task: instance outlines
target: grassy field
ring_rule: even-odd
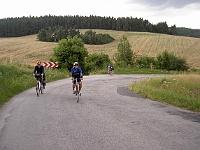
[[[43,61],[48,61],[52,54],[54,48],[56,44],[57,43],[41,42],[36,39],[36,35],[31,35],[29,36],[20,37],[10,38],[0,38],[0,51],[1,55],[0,56],[1,62],[7,62],[13,64],[18,63],[16,64],[20,64],[31,65],[32,66],[36,64],[36,62],[40,60]]]
[[[138,52],[139,55],[146,55],[154,57],[158,54],[165,50],[170,52],[174,52],[178,56],[184,57],[192,68],[200,69],[200,39],[196,38],[187,37],[175,36],[160,34],[141,32],[126,32],[122,31],[100,30],[92,30],[98,33],[105,33],[110,35],[115,38],[115,41],[111,43],[103,45],[85,45],[89,53],[98,52],[103,52],[109,55],[112,60],[114,55],[117,51],[117,47],[120,39],[123,35],[127,36],[130,43],[134,52]],[[53,49],[58,43],[41,42],[37,40],[36,35],[31,35],[27,36],[15,38],[0,38],[0,54],[1,52],[0,59],[2,59],[11,62],[16,62],[30,65],[34,65],[38,60],[44,61],[48,61],[51,56],[53,52]],[[80,30],[83,34],[86,30]]]
[[[32,75],[33,67],[37,61],[49,61],[53,53],[53,49],[56,47],[57,43],[43,42],[38,41],[36,35],[32,35],[28,36],[11,38],[0,38],[0,102],[0,106],[7,101],[13,96],[35,85],[34,79]],[[174,52],[177,56],[184,57],[192,68],[200,69],[200,38],[185,37],[141,32],[127,32],[121,31],[99,30],[92,30],[98,33],[109,34],[116,39],[112,43],[101,45],[85,45],[89,53],[98,52],[102,52],[109,55],[111,59],[117,51],[117,47],[122,36],[126,36],[132,46],[133,51],[138,53],[138,55],[145,55],[153,57],[165,50],[170,52]],[[170,104],[192,110],[196,111],[200,111],[199,83],[200,83],[199,75],[190,75],[184,75],[174,76],[170,78],[152,79],[143,81],[143,82],[131,85],[129,88],[152,99],[163,101]],[[157,70],[151,71],[147,69],[123,68],[115,68],[115,74],[142,74],[146,73],[161,74],[171,74],[171,72],[161,71]],[[48,82],[63,78],[65,78],[67,73],[64,71],[55,71],[57,70],[49,71],[47,69],[46,73]],[[103,74],[107,73],[106,67],[105,70],[101,70],[93,71],[92,74]],[[80,30],[82,33],[88,30]]]
[[[135,92],[154,100],[167,103],[176,106],[190,110],[198,112],[200,112],[200,75],[195,74],[191,75],[192,74],[188,75],[174,75],[169,77],[153,78],[147,79],[137,83],[135,83],[129,86],[129,89]]]

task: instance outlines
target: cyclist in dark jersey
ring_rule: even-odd
[[[108,72],[109,74],[113,74],[114,70],[114,67],[111,65],[109,65],[108,68]]]
[[[34,69],[33,75],[34,75],[37,80],[38,78],[39,77],[34,74],[41,74],[43,77],[43,81],[42,81],[44,89],[46,85],[45,77],[44,68],[41,64],[41,62],[37,62],[37,64]]]
[[[73,83],[72,87],[73,89],[73,94],[75,94],[75,91],[74,91],[76,84],[76,80],[75,80],[77,77],[77,81],[79,84],[79,91],[81,91],[82,85],[81,79],[83,78],[82,74],[82,70],[79,66],[78,62],[75,62],[73,68],[71,68],[72,77]]]

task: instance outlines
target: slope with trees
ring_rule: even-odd
[[[122,17],[120,18],[108,17],[92,16],[94,15],[88,16],[57,16],[47,15],[45,16],[35,17],[33,16],[17,18],[12,18],[0,19],[0,37],[18,37],[28,35],[37,34],[41,29],[45,29],[50,27],[61,26],[76,29],[103,29],[107,30],[128,31],[150,32],[169,34],[171,27],[168,27],[168,26],[166,22],[162,22],[155,25],[149,22],[148,20],[144,20],[143,18]],[[175,26],[173,26],[173,30],[176,30]]]

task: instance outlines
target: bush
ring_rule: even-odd
[[[123,36],[120,40],[120,42],[117,49],[119,51],[116,54],[115,58],[115,62],[117,65],[123,67],[121,66],[132,65],[134,60],[133,61],[134,56],[132,50],[131,51],[131,46],[129,42],[125,36]]]
[[[91,71],[94,70],[107,68],[108,64],[109,66],[111,62],[108,55],[103,53],[92,53],[94,54],[90,54],[86,59],[87,67],[87,71]]]
[[[82,34],[81,37],[84,43],[86,44],[97,45],[106,44],[111,42],[114,41],[114,38],[112,37],[108,34],[96,34],[96,32],[91,31],[93,30],[89,30],[84,33],[86,34]]]
[[[157,68],[160,69],[173,70],[182,71],[187,70],[189,69],[188,64],[187,64],[185,59],[183,58],[178,57],[173,54],[166,51],[164,51],[164,52],[157,56]]]
[[[143,56],[138,58],[137,57],[136,64],[138,68],[150,68],[150,66],[151,62],[154,66],[156,65],[156,61],[153,57]]]
[[[72,66],[73,66],[73,62],[79,62],[79,64],[83,70],[83,71],[85,70],[85,66],[86,64],[85,59],[88,55],[88,51],[87,50],[84,46],[84,44],[82,40],[76,36],[72,38],[70,37],[69,37],[66,39],[64,39],[60,40],[57,46],[54,50],[54,55],[52,59],[55,61],[58,61],[59,67],[62,68],[68,68],[66,69],[71,70]]]
[[[39,41],[52,42],[58,42],[59,40],[67,38],[69,36],[73,37],[76,36],[80,37],[80,33],[79,31],[74,29],[61,26],[56,26],[54,27],[49,27],[46,29],[41,29],[38,34],[37,37]]]

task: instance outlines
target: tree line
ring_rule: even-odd
[[[200,30],[198,29],[193,29],[185,28],[181,27],[183,28],[178,28],[177,32],[178,30],[177,35],[183,36],[192,37],[200,38]]]
[[[166,22],[160,22],[157,24],[153,24],[148,21],[148,20],[141,18],[125,17],[113,18],[115,17],[110,17],[92,16],[94,15],[86,16],[78,16],[80,15],[72,16],[65,16],[45,15],[47,16],[34,17],[36,16],[10,18],[0,19],[0,37],[18,37],[28,35],[37,34],[41,29],[45,29],[49,27],[60,26],[77,29],[102,29],[106,30],[129,31],[148,32],[157,33],[161,33],[174,35],[185,36],[195,37],[199,38],[200,36],[200,31],[199,29],[177,28],[175,24],[170,27],[168,26]]]
[[[59,40],[67,38],[69,36],[73,37],[76,36],[80,37],[81,35],[81,33],[77,30],[74,29],[61,26],[57,26],[53,27],[49,27],[46,29],[41,29],[37,35],[37,37],[39,41],[50,42],[58,42]]]
[[[61,26],[56,26],[54,27],[48,27],[48,29],[41,29],[38,34],[37,36],[38,40],[46,42],[57,42],[68,37],[68,36],[72,37],[76,36],[82,39],[85,44],[97,45],[106,44],[111,42],[115,40],[115,39],[108,34],[96,34],[96,32],[91,30],[91,29],[87,31],[83,34],[84,33],[80,33],[80,31],[75,29],[65,27]]]
[[[158,33],[162,33],[166,34],[177,35],[177,29],[175,25],[168,27],[167,23],[165,22],[161,22],[157,24],[153,24],[148,21],[149,20],[144,20],[143,18],[121,17],[117,18],[111,17],[104,17],[89,15],[91,16],[77,16],[79,15],[73,16],[59,16],[45,15],[47,16],[34,17],[36,16],[22,17],[10,18],[0,19],[0,37],[17,37],[29,35],[36,34],[42,29],[46,29],[49,27],[61,26],[69,28],[78,29],[102,29],[107,30],[128,31],[149,32]]]

